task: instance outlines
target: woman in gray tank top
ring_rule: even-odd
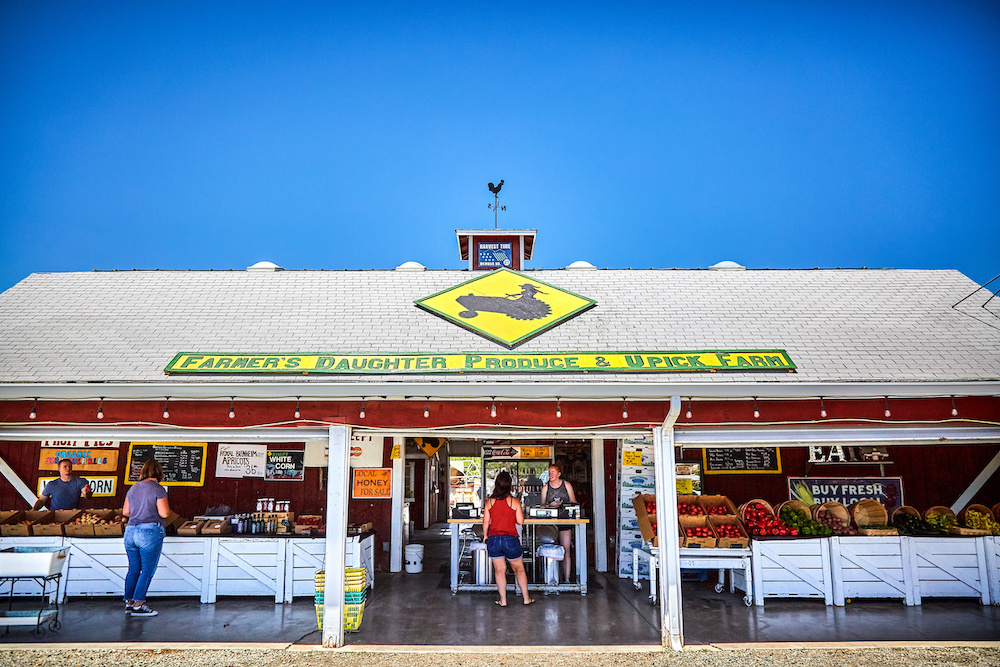
[[[553,507],[559,507],[564,504],[577,502],[572,485],[561,478],[561,464],[555,463],[548,468],[548,482],[543,486],[541,498],[542,506]],[[565,552],[563,562],[564,577],[567,583],[570,579],[572,564],[572,560],[570,556],[572,540],[572,525],[559,525],[559,538]]]

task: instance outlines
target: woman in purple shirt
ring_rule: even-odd
[[[140,479],[127,493],[122,512],[129,520],[125,528],[124,543],[128,558],[129,568],[125,583],[124,601],[126,614],[135,617],[150,617],[158,614],[145,604],[146,593],[157,566],[165,535],[164,520],[170,513],[166,490],[160,483],[163,477],[162,465],[154,459],[145,462],[141,470]]]

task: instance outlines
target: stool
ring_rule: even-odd
[[[487,550],[487,546],[485,542],[479,541],[475,541],[470,544],[469,549],[472,556],[473,564],[474,582],[478,585],[488,585],[494,583],[494,575],[493,566]]]
[[[536,555],[542,558],[543,562],[544,580],[546,586],[558,586],[560,574],[560,563],[566,555],[562,546],[551,544],[542,544],[537,548]]]

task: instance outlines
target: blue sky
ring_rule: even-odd
[[[727,258],[754,268],[869,267],[956,268],[982,284],[1000,271],[1000,5],[992,2],[867,2],[591,4],[587,3],[381,4],[226,2],[65,2],[6,0],[0,4],[0,290],[37,271],[108,269],[240,269],[265,258],[289,269],[391,268],[409,259],[433,268],[460,268],[454,229],[493,226],[487,182],[503,179],[501,227],[539,229],[535,259],[527,268],[557,268],[583,258],[600,267],[705,267]]]

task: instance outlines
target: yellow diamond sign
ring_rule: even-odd
[[[438,293],[415,301],[415,305],[498,343],[512,348],[577,315],[596,305],[595,301],[508,269],[499,269]]]

